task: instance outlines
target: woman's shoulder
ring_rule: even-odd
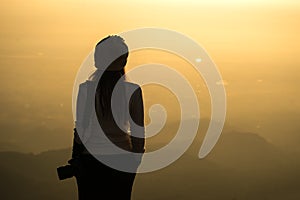
[[[123,82],[128,85],[130,87],[141,87],[136,83],[129,81],[126,80],[126,81]]]
[[[141,91],[141,89],[140,85],[137,84],[133,82],[128,81],[124,81],[126,89],[130,91],[134,91],[137,90]]]
[[[87,80],[79,84],[79,88],[87,88],[93,86],[97,85],[96,84],[96,82],[95,81]]]

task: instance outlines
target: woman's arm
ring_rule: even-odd
[[[76,142],[81,143],[80,138],[83,138],[84,132],[84,131],[86,127],[85,121],[86,121],[85,117],[86,117],[84,113],[85,113],[85,109],[87,98],[87,89],[86,84],[83,83],[79,85],[79,89],[77,98],[76,107],[76,117],[75,126],[74,135],[76,139]]]
[[[140,87],[137,88],[130,99],[130,105],[129,109],[131,117],[130,123],[131,139],[132,146],[133,150],[133,152],[139,153],[143,153],[145,150],[145,138],[144,117],[144,111],[143,100],[142,91]]]

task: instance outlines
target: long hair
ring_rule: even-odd
[[[108,36],[97,43],[95,50],[95,67],[98,69],[92,74],[91,78],[98,81],[96,89],[95,102],[95,107],[98,118],[113,119],[111,105],[112,95],[114,88],[119,80],[124,79],[120,81],[125,81],[125,72],[124,68],[127,62],[128,52],[128,48],[124,41],[124,39],[119,36]],[[116,59],[112,61],[106,69],[102,69],[103,65],[102,61],[106,59],[105,55],[112,56],[116,52],[120,56]],[[125,98],[118,98],[117,101],[118,101],[116,105],[118,110],[119,110],[118,114],[121,115],[123,114],[122,109],[122,105],[126,102],[122,102]],[[124,96],[125,92],[124,86],[119,92],[123,94],[118,94],[118,97]]]
[[[96,111],[100,111],[101,112],[101,116],[107,119],[111,118],[112,116],[111,109],[111,105],[112,95],[114,88],[119,80],[122,78],[123,80],[121,81],[125,81],[125,69],[118,71],[104,71],[98,83],[96,90],[95,103],[96,101],[95,107],[96,105]],[[121,99],[116,99],[120,101],[123,99],[119,98]],[[116,105],[120,105],[120,102],[119,104]]]

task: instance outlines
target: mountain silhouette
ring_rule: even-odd
[[[300,182],[299,163],[295,158],[285,153],[281,149],[277,148],[256,134],[231,131],[223,134],[214,149],[206,159],[199,160],[197,156],[201,143],[197,139],[183,156],[171,165],[161,170],[144,174],[138,174],[135,183],[133,193],[133,199],[141,199],[145,200],[160,199],[298,199],[300,196],[299,186]],[[63,181],[59,181],[56,174],[56,166],[65,165],[71,154],[71,149],[67,148],[66,149],[54,150],[45,152],[38,154],[29,154],[14,152],[0,152],[0,157],[1,161],[0,166],[0,185],[1,199],[9,200],[12,199],[77,199],[77,190],[74,178]],[[156,149],[155,144],[153,144],[153,149]],[[162,145],[157,143],[157,148]]]

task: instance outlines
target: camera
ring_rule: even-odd
[[[64,165],[66,166],[62,166],[57,168],[57,172],[59,180],[62,180],[73,177],[75,174],[75,170],[74,166],[70,165]]]
[[[78,173],[80,163],[79,158],[73,158],[67,162],[70,163],[64,166],[61,166],[57,168],[57,172],[59,180],[63,180],[69,178],[70,178],[76,175],[76,173]]]

